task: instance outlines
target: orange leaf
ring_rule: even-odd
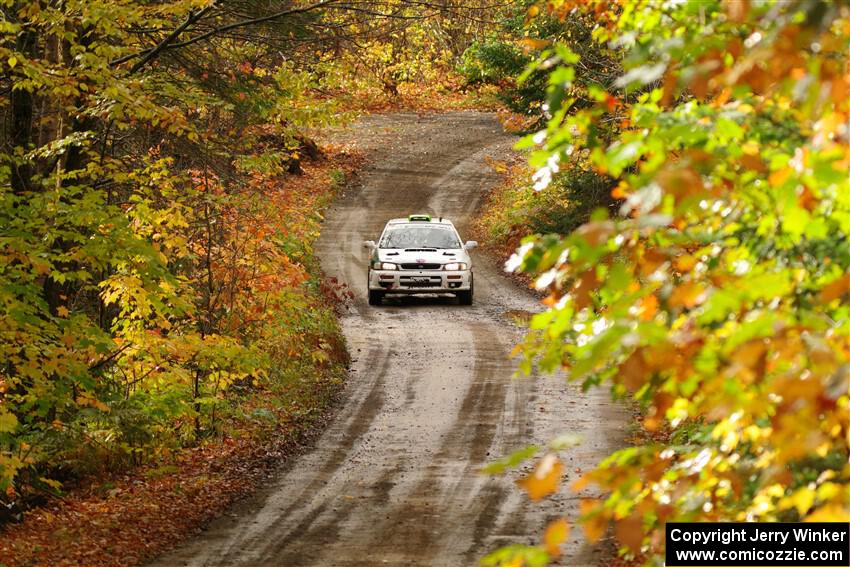
[[[663,80],[661,106],[668,107],[673,99],[678,83],[678,74],[674,68],[670,68],[665,74]]]
[[[850,292],[850,274],[847,274],[831,282],[822,288],[820,294],[820,299],[825,302],[829,302],[835,299],[837,299]]]
[[[637,515],[633,515],[615,522],[615,535],[619,542],[630,549],[631,551],[636,553],[640,551],[643,538],[643,529],[641,517]]]
[[[747,0],[730,0],[723,3],[730,20],[736,23],[741,23],[745,21],[750,8],[749,1]]]
[[[580,510],[584,530],[587,538],[590,543],[598,541],[604,534],[607,528],[608,523],[601,505],[598,501],[585,499],[580,502]]]
[[[693,168],[669,168],[661,171],[658,175],[656,179],[666,193],[673,195],[677,201],[696,195],[704,193],[706,190],[701,176]]]
[[[772,187],[777,187],[785,183],[785,181],[789,179],[794,172],[794,170],[790,167],[785,167],[776,171],[775,171],[769,175],[768,180]]]
[[[553,493],[557,490],[562,474],[563,466],[556,456],[548,453],[538,464],[532,474],[518,481],[516,483],[526,490],[530,498],[534,501],[536,501]]]
[[[591,474],[585,474],[577,480],[573,482],[570,488],[574,493],[580,492],[588,486],[591,480]]]
[[[666,254],[655,248],[650,248],[643,251],[638,260],[642,277],[643,276],[648,276],[654,273],[668,259]]]
[[[580,310],[589,305],[591,301],[591,292],[596,289],[599,283],[594,269],[590,269],[581,274],[574,286],[572,292],[575,302],[576,308]]]
[[[543,541],[544,546],[548,554],[552,557],[559,557],[561,554],[560,546],[567,538],[570,532],[570,526],[566,519],[561,518],[550,523],[547,527],[544,534]]]
[[[532,38],[524,38],[518,42],[527,49],[534,50],[538,50],[546,48],[550,43],[549,41]]]
[[[63,306],[59,306],[58,308],[57,306],[57,315],[61,317],[68,317],[70,313],[67,307]]]
[[[610,221],[603,221],[599,222],[592,222],[584,224],[575,231],[580,235],[592,246],[599,246],[605,243],[614,232],[614,223]]]
[[[670,307],[678,307],[683,306],[687,308],[691,308],[702,302],[706,296],[703,287],[699,284],[691,282],[675,288],[671,294],[669,301]]]
[[[643,297],[640,301],[637,312],[639,318],[644,321],[649,321],[654,317],[658,310],[659,303],[657,297],[653,294]]]
[[[747,169],[759,172],[765,172],[767,168],[764,162],[758,155],[753,155],[745,154],[741,156],[740,161],[741,165]]]
[[[624,199],[628,195],[629,191],[629,186],[627,182],[622,179],[619,184],[611,191],[612,198],[617,199]]]
[[[678,271],[684,273],[690,272],[695,266],[697,262],[697,260],[694,256],[690,255],[684,255],[679,257],[675,261],[675,266]]]
[[[811,212],[815,209],[818,203],[818,199],[817,198],[808,187],[804,187],[798,198],[799,205],[803,208]]]
[[[642,386],[649,376],[650,372],[650,368],[644,357],[644,350],[641,347],[633,352],[619,368],[619,376],[623,384],[631,391],[635,391]]]
[[[753,368],[764,363],[764,359],[767,349],[767,345],[764,339],[754,339],[739,346],[731,355],[731,359],[741,366],[748,368]]]

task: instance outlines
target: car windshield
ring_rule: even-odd
[[[379,248],[422,248],[455,249],[462,248],[454,230],[448,225],[423,225],[401,224],[387,227],[379,244]]]

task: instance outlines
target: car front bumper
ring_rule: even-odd
[[[369,290],[382,291],[390,293],[448,293],[469,290],[472,282],[472,270],[454,271],[432,270],[379,270],[369,269]]]

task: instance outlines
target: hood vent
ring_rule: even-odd
[[[438,250],[435,248],[407,248],[403,250],[406,252],[435,252]]]

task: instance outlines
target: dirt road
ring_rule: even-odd
[[[569,482],[604,455],[623,438],[624,414],[602,393],[583,395],[557,378],[512,379],[516,364],[507,357],[523,332],[510,321],[509,311],[538,311],[535,298],[503,276],[497,267],[475,252],[475,304],[471,307],[456,306],[454,299],[391,298],[384,307],[369,307],[366,302],[366,254],[361,247],[362,240],[376,238],[387,219],[421,211],[454,219],[463,237],[487,190],[499,181],[485,158],[505,156],[515,139],[505,135],[492,114],[466,112],[435,115],[400,114],[370,117],[361,121],[346,135],[364,141],[374,163],[328,214],[318,250],[326,273],[350,285],[357,297],[343,324],[353,362],[344,401],[335,419],[311,451],[293,461],[266,490],[156,565],[393,566],[473,566],[486,553],[507,543],[535,543],[548,519],[575,514],[578,500],[566,494],[538,505],[530,502],[514,484],[520,471],[493,479],[477,473],[483,464],[533,442],[542,443],[563,432],[581,433],[585,443],[563,454]],[[595,564],[595,551],[581,542],[579,530],[574,530],[561,565]]]

